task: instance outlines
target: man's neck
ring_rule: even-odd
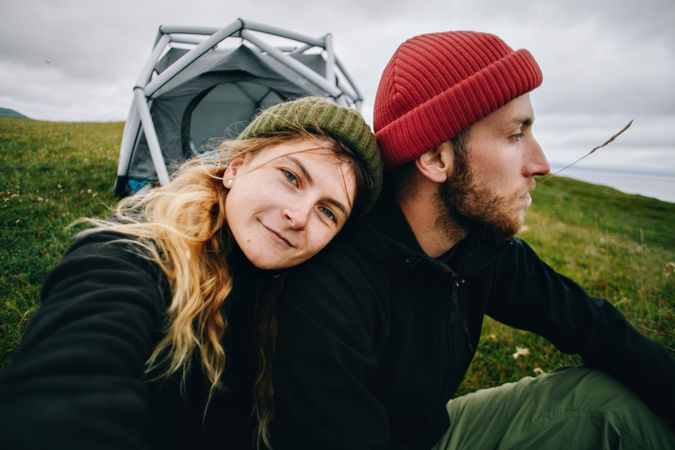
[[[424,253],[433,258],[437,258],[448,251],[465,237],[467,232],[457,224],[444,220],[441,224],[439,220],[438,201],[432,192],[425,195],[421,193],[412,197],[402,197],[398,199],[399,205],[416,239]]]

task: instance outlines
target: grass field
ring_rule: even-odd
[[[0,369],[6,365],[19,342],[21,333],[37,305],[41,283],[50,267],[57,263],[76,230],[66,226],[81,216],[105,216],[116,201],[110,192],[116,173],[117,154],[123,127],[122,123],[54,123],[0,117],[0,227]],[[642,331],[675,353],[675,205],[561,177],[552,177],[540,183],[534,194],[534,204],[528,216],[527,228],[520,233],[552,267],[583,285],[594,295],[605,297],[614,304]],[[487,319],[479,351],[460,392],[465,392],[534,374],[539,369],[549,371],[559,366],[579,363],[575,357],[562,355],[543,339],[505,327]],[[526,348],[529,354],[515,358],[516,347]]]

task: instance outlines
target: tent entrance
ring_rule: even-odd
[[[262,84],[250,80],[217,85],[189,105],[185,115],[185,127],[187,131],[184,135],[186,139],[182,148],[189,149],[190,153],[185,155],[187,157],[194,156],[212,149],[222,139],[232,139],[236,137],[250,119],[259,110],[284,101],[284,98],[272,89]],[[228,128],[223,128],[226,123]]]

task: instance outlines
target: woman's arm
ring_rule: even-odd
[[[46,279],[41,296],[42,304],[25,332],[22,343],[11,365],[0,379],[0,447],[16,449],[143,449],[143,429],[148,408],[144,378],[145,363],[155,344],[157,330],[164,308],[159,270],[142,258],[129,252],[122,244],[110,242],[119,236],[99,233],[80,239]]]

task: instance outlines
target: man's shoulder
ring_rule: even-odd
[[[525,261],[540,261],[539,257],[536,252],[527,241],[520,237],[515,236],[508,239],[506,245],[506,250],[503,254],[508,258],[517,262],[518,260]]]
[[[490,273],[498,278],[504,276],[511,277],[523,270],[527,271],[527,267],[532,267],[542,262],[532,247],[523,239],[515,236],[507,238],[498,238],[493,236],[476,234],[470,236],[459,244],[458,251],[453,258],[452,267],[465,277],[473,277],[478,274]]]

